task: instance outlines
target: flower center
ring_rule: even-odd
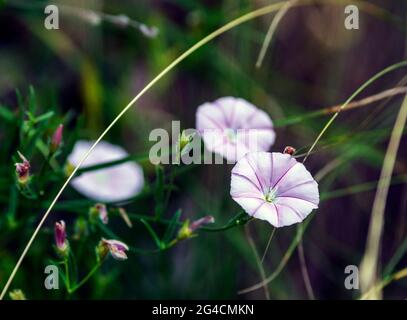
[[[271,187],[268,192],[264,195],[265,200],[270,203],[276,202],[275,201],[277,197],[277,192],[276,188],[271,189]]]
[[[230,141],[235,142],[237,137],[237,130],[232,128],[228,128],[224,130],[226,131],[225,132],[226,136]]]

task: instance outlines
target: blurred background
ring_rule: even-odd
[[[260,69],[255,64],[273,15],[267,15],[236,27],[195,52],[161,80],[110,131],[105,140],[122,146],[131,154],[147,153],[152,144],[147,138],[153,128],[171,128],[171,120],[180,120],[182,128],[195,128],[195,111],[200,104],[225,96],[242,97],[267,112],[275,123],[277,136],[272,151],[281,152],[287,144],[306,152],[330,117],[326,115],[311,117],[289,124],[284,120],[304,116],[316,110],[343,103],[358,87],[382,69],[406,58],[407,2],[394,0],[368,1],[387,11],[360,12],[360,30],[344,29],[344,5],[315,5],[290,9],[280,23]],[[194,1],[190,0],[54,1],[60,8],[59,30],[44,29],[44,1],[2,1],[0,6],[0,103],[15,113],[19,106],[16,89],[26,98],[33,86],[37,107],[42,112],[54,109],[65,122],[64,149],[59,159],[62,163],[77,139],[95,139],[133,97],[156,75],[179,55],[212,31],[243,14],[273,2],[256,0]],[[304,235],[304,249],[311,282],[317,299],[356,299],[361,292],[344,288],[344,268],[348,265],[359,265],[363,255],[376,187],[388,142],[403,96],[398,96],[340,114],[307,162],[307,168],[320,179],[321,204]],[[237,291],[261,281],[254,255],[243,226],[222,232],[200,232],[199,237],[185,241],[167,251],[152,255],[130,254],[127,262],[109,261],[74,297],[83,299],[112,299],[217,298],[264,299],[263,289],[238,296]],[[229,196],[231,166],[225,165],[195,166],[173,180],[175,187],[164,213],[167,218],[182,208],[182,219],[213,215],[218,226],[223,225],[241,209]],[[407,246],[406,139],[402,138],[387,202],[380,264],[384,267],[392,260],[394,270],[401,269],[407,261],[403,254]],[[44,267],[52,256],[52,225],[59,218],[73,223],[79,213],[57,205],[30,251],[12,286],[23,290],[28,298],[64,299],[63,291],[48,291],[43,287]],[[19,202],[16,215],[23,223],[12,230],[0,217],[0,283],[2,287],[38,219],[61,184],[61,180],[49,186],[43,201]],[[295,252],[283,271],[269,286],[272,299],[307,299],[298,259]],[[18,142],[10,138],[13,129],[0,121],[1,189],[0,215],[10,210],[9,183]],[[278,229],[272,241],[264,265],[267,276],[274,271],[295,235],[295,226]],[[113,220],[108,226],[127,242],[142,248],[150,248],[154,245],[144,226],[139,223],[129,230],[120,220]],[[381,78],[361,94],[358,99],[406,84],[406,69],[401,69]],[[265,221],[250,222],[248,229],[259,251],[263,252],[272,229]],[[156,199],[147,196],[125,206],[127,212],[148,215],[153,213]],[[401,299],[407,297],[407,281],[402,280],[385,287],[384,297]],[[146,161],[142,163],[147,184],[155,182],[155,168]],[[74,189],[68,188],[59,201],[84,200]],[[135,22],[132,26],[123,22],[123,14]],[[92,263],[83,259],[81,268],[88,269]],[[165,172],[171,172],[171,166],[165,166]],[[157,233],[163,232],[157,224]]]

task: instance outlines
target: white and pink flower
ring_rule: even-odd
[[[144,185],[143,169],[135,162],[130,161],[122,164],[112,166],[98,170],[86,172],[73,179],[71,183],[72,187],[87,197],[100,202],[115,202],[125,200],[139,194]],[[105,141],[101,141],[90,154],[83,164],[83,167],[95,165],[121,159],[129,155],[122,147],[111,144]],[[72,166],[76,166],[92,146],[94,141],[77,141],[72,152],[68,157],[68,163]]]
[[[103,238],[102,238],[101,242],[103,246],[105,246],[108,250],[112,257],[117,260],[125,260],[128,258],[126,253],[129,249],[129,247],[124,243],[118,240],[107,240]]]
[[[232,170],[231,187],[231,196],[249,215],[259,219],[268,221],[271,224],[276,227],[288,226],[303,221],[313,209],[318,208],[319,200],[319,196],[318,185],[304,165],[288,154],[279,153],[257,152],[252,152],[245,155],[235,166]]]
[[[275,134],[272,121],[266,113],[244,99],[232,97],[223,97],[211,103],[207,102],[198,107],[196,118],[196,123],[197,129],[203,138],[206,147],[209,151],[220,155],[224,158],[233,163],[237,161],[247,153],[253,151],[268,151],[275,141]]]

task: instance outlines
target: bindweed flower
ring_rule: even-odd
[[[215,221],[214,217],[212,216],[206,216],[204,217],[199,219],[192,222],[191,224],[189,220],[185,221],[180,229],[178,233],[177,239],[179,240],[183,240],[191,237],[194,236],[194,232],[200,228],[207,224],[214,223]]]
[[[128,258],[126,252],[127,251],[129,250],[128,246],[124,243],[120,241],[116,240],[107,240],[103,238],[102,239],[97,248],[97,253],[100,260],[104,259],[109,252],[113,258],[117,260],[125,260]]]
[[[319,197],[318,184],[307,170],[302,163],[297,162],[290,154],[259,152],[248,153],[248,154],[239,161],[232,170],[231,187],[231,196],[249,215],[259,219],[268,221],[271,224],[276,227],[286,226],[303,221],[312,210],[318,207],[319,201]]]
[[[26,300],[26,297],[24,293],[21,289],[14,289],[16,290],[12,290],[9,294],[11,300]]]
[[[89,198],[103,202],[112,202],[125,200],[138,194],[142,189],[144,185],[143,169],[136,163],[131,161],[125,163],[89,172],[84,173],[72,180],[71,184],[75,189]],[[83,164],[84,167],[90,166],[121,159],[128,156],[128,153],[122,148],[104,141],[101,141],[95,148]],[[78,141],[75,145],[73,151],[68,157],[67,169],[77,165],[93,144],[91,141]]]
[[[273,145],[275,138],[275,134],[272,121],[266,113],[244,99],[231,97],[223,97],[211,103],[205,103],[197,108],[196,123],[197,129],[203,138],[206,148],[210,151],[220,155],[229,161],[234,163],[250,151],[266,151]]]
[[[15,164],[16,168],[16,174],[17,180],[19,184],[24,185],[29,181],[30,177],[30,169],[31,167],[29,161],[18,151],[17,150],[19,157],[20,157],[22,161],[21,163],[17,163]]]
[[[60,255],[65,256],[67,252],[69,246],[66,237],[66,226],[65,222],[62,220],[60,221],[55,223],[54,231],[55,241],[57,251]]]
[[[51,143],[50,148],[51,152],[56,152],[62,142],[63,132],[63,124],[60,124],[55,131],[51,139]]]
[[[108,224],[108,211],[106,205],[101,203],[97,203],[92,207],[90,208],[89,213],[90,219],[91,221],[95,221],[98,217],[103,224]]]

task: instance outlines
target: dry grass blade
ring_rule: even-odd
[[[258,253],[256,246],[252,237],[251,236],[248,225],[246,225],[245,228],[246,237],[251,247],[254,254],[257,266],[261,277],[261,281],[264,282],[265,278],[265,273],[263,265]],[[266,283],[263,287],[264,292],[266,300],[270,300],[270,295],[269,291],[268,286]]]
[[[364,300],[369,299],[370,296],[375,295],[375,292],[380,291],[385,287],[391,283],[395,281],[397,281],[403,278],[407,277],[407,268],[405,268],[401,270],[388,277],[377,284],[373,287],[367,292],[361,296],[360,300]]]
[[[403,102],[399,112],[394,126],[384,160],[373,206],[369,228],[366,248],[365,253],[360,266],[360,275],[362,294],[370,293],[365,297],[368,299],[382,299],[382,291],[380,287],[376,290],[370,290],[376,285],[378,274],[378,265],[380,246],[384,223],[384,215],[388,192],[395,162],[403,131],[407,118],[407,95]]]
[[[270,44],[273,36],[274,35],[279,23],[287,12],[298,0],[288,0],[284,6],[279,10],[273,19],[268,30],[265,38],[260,52],[258,58],[256,62],[256,68],[260,68],[264,59],[265,55]]]

